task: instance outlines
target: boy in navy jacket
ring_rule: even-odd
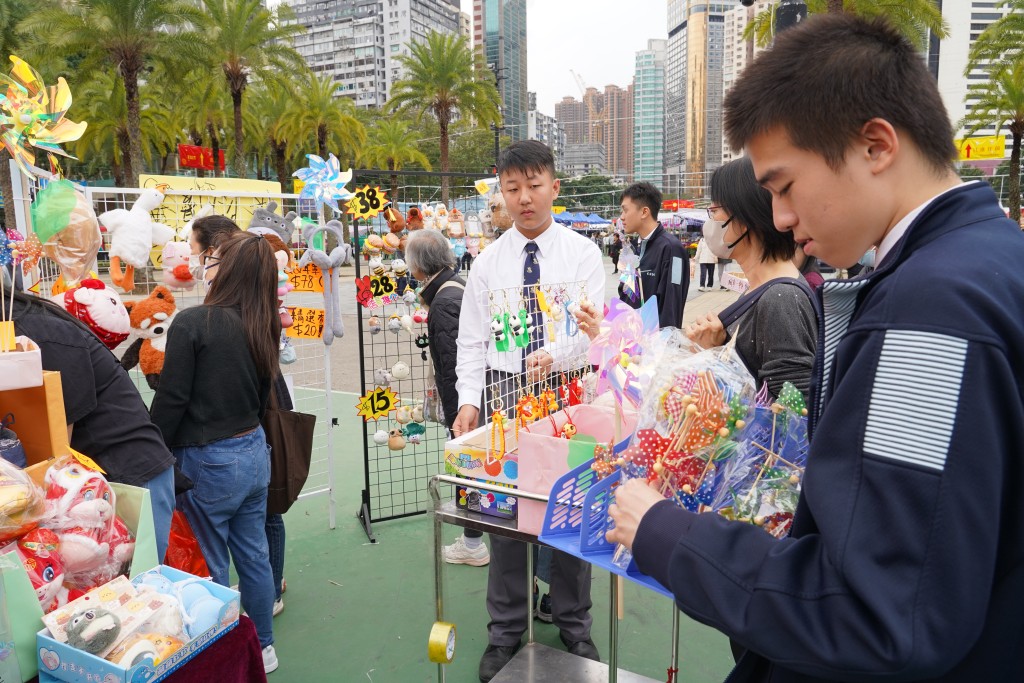
[[[1024,391],[1024,237],[985,183],[961,184],[952,167],[953,134],[935,84],[916,50],[889,26],[844,15],[822,15],[788,31],[744,72],[726,99],[726,131],[733,148],[745,147],[762,185],[772,191],[776,228],[791,231],[806,253],[841,267],[853,265],[872,245],[878,247],[877,271],[855,280],[826,282],[819,291],[823,311],[810,410],[811,450],[791,536],[778,541],[756,527],[679,509],[638,480],[622,486],[610,511],[618,526],[607,537],[632,547],[638,567],[672,589],[683,612],[722,631],[747,649],[728,681],[786,683],[829,681],[1024,681]]]

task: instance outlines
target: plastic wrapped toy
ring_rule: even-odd
[[[38,526],[44,514],[44,494],[23,470],[5,460],[0,459],[0,543],[4,543],[22,535]]]
[[[59,550],[59,537],[50,529],[33,529],[18,540],[16,551],[28,575],[44,613],[48,613],[59,606],[58,595],[62,592],[64,577],[64,566]]]

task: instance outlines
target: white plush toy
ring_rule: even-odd
[[[422,213],[423,227],[426,229],[435,229],[435,216],[433,208],[428,204],[424,204],[422,208]]]
[[[53,297],[53,301],[87,325],[109,349],[114,349],[128,337],[130,332],[130,321],[128,312],[116,291],[98,279],[84,279],[79,285]]]
[[[165,244],[162,251],[163,283],[173,290],[191,290],[197,285],[197,279],[190,268],[191,248],[187,242],[178,242],[170,241]]]
[[[434,212],[435,216],[434,226],[436,230],[443,231],[447,230],[449,223],[449,218],[448,211],[445,204],[442,202],[438,202],[435,206]]]
[[[153,187],[142,191],[130,210],[120,209],[105,212],[99,216],[99,220],[111,234],[110,263],[111,281],[128,294],[134,290],[134,269],[144,268],[150,257],[150,251],[153,246],[161,246],[173,238],[175,232],[171,227],[153,221],[150,212],[156,209],[163,201],[164,195]],[[123,274],[121,268],[122,260],[125,264]]]

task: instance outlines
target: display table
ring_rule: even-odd
[[[617,610],[620,578],[612,573],[610,577],[609,627],[609,664],[596,662],[539,644],[534,642],[534,619],[527,619],[527,643],[499,673],[494,679],[494,683],[585,681],[599,683],[659,683],[653,679],[618,669],[618,623]],[[471,486],[478,489],[505,492],[509,489],[445,475],[434,475],[428,483],[433,505],[434,558],[435,580],[436,621],[444,622],[443,578],[444,568],[442,525],[449,524],[502,536],[532,544],[543,545],[535,535],[519,531],[516,520],[508,520],[459,509],[453,501],[442,502],[439,489],[441,484]],[[671,668],[676,670],[678,659],[679,611],[673,610]],[[526,552],[527,562],[525,581],[529,584],[527,594],[533,594],[533,552]],[[516,489],[517,497],[543,502],[547,502],[549,496]],[[438,681],[445,681],[445,666],[438,663]]]
[[[161,683],[266,683],[267,679],[263,665],[262,652],[254,624],[247,616],[243,615],[239,617],[239,624],[198,654],[193,659],[164,679]],[[45,671],[41,671],[38,679],[39,683],[59,683],[59,679],[50,676]]]

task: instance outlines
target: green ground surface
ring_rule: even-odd
[[[287,536],[285,611],[273,621],[280,668],[269,677],[272,683],[319,681],[419,682],[437,680],[436,666],[427,660],[426,639],[434,619],[432,526],[427,515],[377,523],[373,527],[379,543],[370,545],[356,516],[363,482],[360,423],[348,410],[335,410],[342,422],[336,432],[337,528],[328,529],[328,500],[325,494],[300,500],[286,516]],[[665,681],[670,649],[671,602],[627,581],[625,592],[625,619],[620,622],[620,668]],[[458,636],[455,662],[448,667],[448,682],[475,683],[478,660],[486,645],[486,568],[448,565],[445,571],[445,618],[457,625]],[[681,620],[681,661],[679,682],[706,683],[723,681],[732,666],[726,638],[683,616]],[[593,637],[606,662],[608,653],[609,575],[601,569],[593,571]],[[556,627],[535,621],[537,641],[561,649]],[[454,527],[444,527],[446,542],[461,533]],[[338,404],[348,405],[351,395],[339,394]]]

